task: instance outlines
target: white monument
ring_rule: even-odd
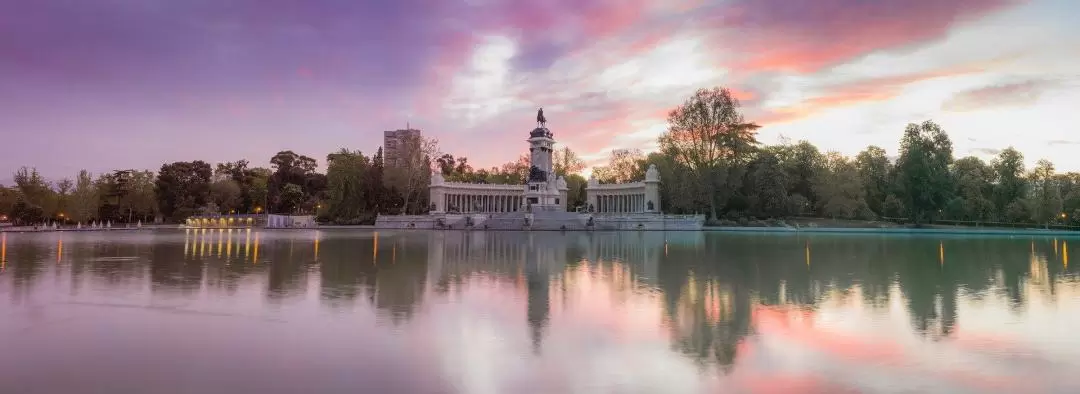
[[[568,186],[566,180],[554,172],[554,147],[556,142],[546,123],[542,107],[537,113],[535,128],[530,131],[528,138],[530,167],[523,184],[500,184],[457,182],[447,181],[439,171],[432,174],[429,187],[430,210],[428,215],[378,215],[375,224],[376,228],[408,229],[550,230],[700,230],[704,222],[704,215],[666,215],[662,213],[659,189],[661,182],[656,166],[649,166],[642,181],[614,184],[603,184],[594,178],[587,182],[585,208],[568,212]]]
[[[527,178],[524,194],[527,206],[532,207],[531,211],[566,211],[567,189],[565,178],[556,176],[553,165],[553,157],[555,141],[551,132],[546,126],[546,119],[541,108],[537,115],[537,127],[529,134],[530,168]]]

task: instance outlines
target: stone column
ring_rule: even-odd
[[[650,212],[657,213],[663,212],[660,203],[659,186],[661,182],[658,171],[654,165],[650,165],[646,173],[645,182],[645,194],[646,204],[651,201],[653,204],[653,210]]]

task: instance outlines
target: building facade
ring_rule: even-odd
[[[397,229],[488,230],[543,230],[560,231],[591,230],[614,231],[641,230],[700,230],[704,223],[704,215],[664,215],[661,210],[659,189],[661,180],[655,166],[649,167],[642,181],[617,184],[601,184],[593,177],[586,186],[587,212],[568,212],[568,188],[565,179],[553,173],[555,138],[547,126],[542,110],[537,113],[537,127],[530,131],[528,137],[530,168],[524,184],[517,185],[449,182],[438,172],[432,174],[429,186],[431,207],[428,215],[379,215],[376,219],[376,228]]]
[[[409,141],[414,141],[422,137],[421,130],[408,128],[406,129],[392,130],[384,131],[383,153],[384,157],[384,165],[388,167],[395,167],[400,166],[407,149],[407,145]]]
[[[486,184],[458,182],[449,182],[439,173],[432,174],[429,190],[433,214],[456,213],[489,213],[545,211],[566,211],[568,188],[564,177],[556,176],[553,170],[553,155],[555,142],[552,131],[541,125],[531,131],[527,140],[530,147],[530,169],[525,185]]]
[[[655,165],[650,165],[646,172],[644,181],[638,182],[611,184],[600,184],[595,177],[590,177],[586,187],[586,196],[589,212],[604,214],[609,213],[661,213],[659,189],[660,183],[659,173]]]

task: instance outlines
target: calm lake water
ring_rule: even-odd
[[[1080,248],[1080,238],[750,235],[700,232],[548,233],[308,231],[162,231],[150,232],[4,234],[0,240],[0,393],[611,393],[1080,392],[1080,279],[1068,259],[1069,248]]]

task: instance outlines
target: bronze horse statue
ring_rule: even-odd
[[[536,120],[538,124],[538,127],[546,127],[546,119],[543,113],[543,111],[542,106],[538,111],[537,115]]]

